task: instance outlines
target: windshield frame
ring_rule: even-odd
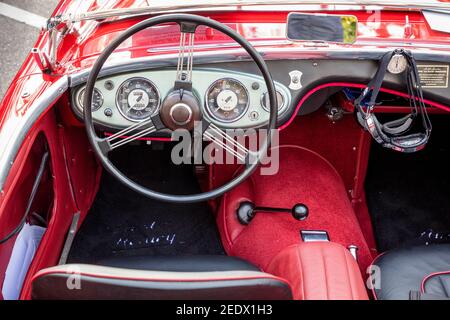
[[[388,9],[401,10],[438,10],[446,12],[450,12],[450,4],[434,0],[427,0],[423,1],[417,0],[408,1],[404,0],[336,0],[282,0],[282,2],[274,0],[193,0],[180,2],[179,0],[152,0],[150,4],[145,6],[133,6],[125,8],[107,9],[103,9],[78,13],[73,13],[61,16],[56,18],[58,22],[77,22],[89,20],[100,20],[110,18],[127,16],[127,17],[152,14],[184,12],[231,11],[287,11],[300,10],[310,11],[319,10],[323,11],[342,10],[384,10]],[[323,7],[324,3],[327,7]]]

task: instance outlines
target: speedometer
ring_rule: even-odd
[[[216,119],[225,122],[232,122],[241,118],[247,110],[249,105],[249,98],[247,90],[242,83],[234,79],[228,78],[216,80],[209,88],[206,95],[206,106],[209,114]]]
[[[126,119],[133,121],[139,121],[147,119],[154,114],[159,107],[160,103],[160,96],[157,88],[150,80],[143,78],[131,78],[122,83],[117,92],[117,105],[120,112]]]

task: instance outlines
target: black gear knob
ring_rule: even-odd
[[[237,215],[239,222],[243,225],[248,225],[253,218],[256,213],[255,211],[255,207],[253,203],[248,201],[247,201],[240,203],[239,207],[237,211]]]
[[[294,219],[301,221],[306,219],[308,217],[309,211],[307,206],[301,203],[299,203],[292,207],[292,209],[284,208],[262,207],[257,207],[251,202],[247,201],[241,203],[237,211],[237,216],[240,223],[244,225],[248,225],[253,218],[255,217],[256,213],[281,213],[279,212],[287,213],[291,213]]]
[[[294,206],[291,211],[292,212],[292,216],[297,220],[301,221],[306,219],[308,217],[309,211],[308,207],[306,205],[299,203]]]

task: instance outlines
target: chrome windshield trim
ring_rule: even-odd
[[[60,97],[69,87],[69,80],[68,76],[63,76],[53,84],[32,104],[23,117],[19,118],[11,117],[6,120],[1,129],[0,134],[0,144],[3,150],[0,156],[0,189],[2,193],[4,186],[21,146],[32,127],[41,115],[46,111],[50,104]]]
[[[313,48],[261,48],[258,50],[266,61],[279,60],[306,60],[310,59],[319,60],[327,59],[344,60],[359,60],[363,59],[376,60],[388,51],[398,47],[394,45],[382,49],[378,48],[323,48],[319,47]],[[118,62],[105,64],[100,73],[99,78],[124,73],[162,68],[176,68],[178,55],[176,54],[166,54],[162,55],[132,59],[126,62]],[[203,67],[209,64],[232,62],[252,61],[243,49],[231,49],[229,50],[223,50],[219,53],[212,51],[198,52],[194,53],[195,65]],[[411,50],[418,61],[433,61],[446,63],[450,63],[450,52],[435,51],[424,49]],[[69,75],[70,87],[75,87],[86,83],[91,69],[89,68]]]
[[[297,6],[300,8],[313,5],[318,5],[322,6],[321,10],[328,10],[322,5],[327,5],[335,8],[338,6],[378,7],[380,9],[406,9],[410,10],[433,9],[450,10],[449,4],[433,1],[423,1],[415,0],[404,2],[389,0],[380,0],[376,1],[370,0],[323,0],[319,1],[315,0],[283,0],[280,4],[280,1],[256,0],[234,0],[224,1],[206,0],[174,1],[166,0],[160,1],[145,7],[123,8],[115,9],[101,10],[76,14],[70,14],[59,17],[59,22],[78,22],[86,20],[101,20],[114,17],[135,16],[151,14],[157,14],[181,12],[200,12],[223,11],[267,10],[274,11],[287,11],[298,10],[291,6]]]
[[[236,48],[237,44],[231,41],[226,43],[212,44],[214,43],[208,44],[201,44],[195,45],[195,50],[218,49],[229,49]],[[292,41],[286,40],[258,40],[254,41],[248,41],[254,46],[275,46],[288,45],[292,43]],[[178,50],[179,46],[175,45],[174,46],[160,47],[156,47],[147,49],[147,52],[152,53],[168,52]]]

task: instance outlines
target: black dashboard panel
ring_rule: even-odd
[[[295,70],[302,72],[301,81],[302,87],[298,90],[291,90],[293,104],[290,109],[291,112],[285,114],[279,120],[280,125],[290,118],[300,100],[310,91],[320,85],[338,82],[343,82],[361,84],[366,85],[372,78],[375,74],[378,68],[378,62],[365,60],[326,60],[319,59],[315,60],[295,60],[267,61],[274,80],[279,82],[289,87],[291,80],[289,73]],[[423,87],[424,98],[439,103],[446,105],[450,105],[450,91],[447,78],[447,88],[433,88]],[[396,75],[387,73],[383,83],[383,87],[406,93],[406,89],[402,74]],[[232,63],[220,63],[217,67],[233,70],[241,70],[251,73],[258,73],[256,67],[247,62],[234,62]],[[311,113],[321,107],[321,105],[306,102],[299,111],[299,115]],[[426,65],[443,66],[449,69],[450,63],[440,63],[425,61],[417,61],[418,66]],[[336,91],[331,89],[326,89],[331,94]]]

